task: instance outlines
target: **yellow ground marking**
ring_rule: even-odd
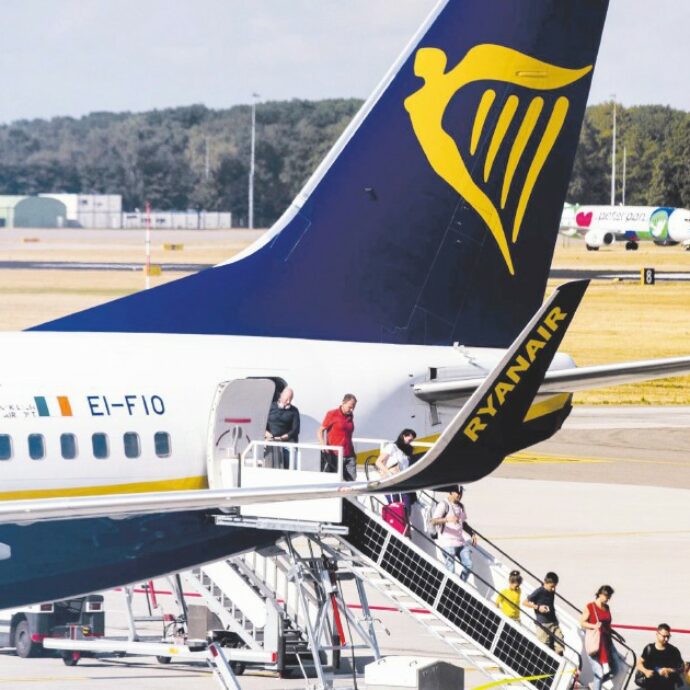
[[[684,530],[659,530],[639,531],[581,532],[577,533],[522,535],[505,536],[491,537],[495,541],[511,541],[528,540],[532,541],[536,540],[569,539],[609,537],[631,537],[635,538],[651,536],[686,535],[690,535],[690,529]]]
[[[614,462],[611,460],[596,458],[585,458],[579,457],[544,454],[540,454],[521,452],[507,457],[504,462],[510,464],[546,464],[569,463],[603,463]]]
[[[526,452],[520,452],[507,457],[504,462],[510,464],[545,464],[568,463],[584,463],[597,464],[620,463],[643,464],[675,466],[690,468],[690,462],[657,460],[625,458],[601,457],[581,457],[552,454],[538,454]]]
[[[555,674],[543,674],[541,675],[537,675],[517,678],[509,679],[503,679],[491,682],[483,685],[478,686],[473,690],[486,690],[504,685],[518,683],[525,681],[532,681],[544,679],[552,677]],[[575,671],[571,672],[575,674]]]
[[[203,489],[208,487],[207,478],[203,476],[156,481],[107,485],[57,488],[0,492],[0,500],[17,500],[45,498],[87,496],[171,491]]]

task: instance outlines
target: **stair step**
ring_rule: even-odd
[[[488,658],[484,651],[473,648],[462,649],[464,655],[471,657],[481,657]],[[491,665],[495,665],[495,661],[491,661]]]
[[[441,624],[432,624],[425,626],[426,627],[430,630],[435,632],[444,633],[448,632],[450,628],[449,626]]]
[[[418,606],[416,599],[406,592],[402,591],[393,591],[388,593],[390,597],[397,599],[401,599],[406,598],[414,601],[415,605]]]
[[[355,569],[359,572],[363,574],[373,573],[372,574],[378,573],[377,569],[371,566],[357,566]]]

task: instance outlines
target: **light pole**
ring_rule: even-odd
[[[251,141],[250,164],[249,176],[248,199],[248,228],[253,230],[254,224],[254,184],[255,162],[256,111],[256,101],[260,96],[256,93],[252,93],[253,100],[251,110]]]
[[[627,148],[625,145],[623,148],[623,159],[622,182],[622,205],[625,206],[626,202],[626,182],[627,152]]]
[[[612,146],[611,191],[611,206],[615,206],[615,189],[616,167],[616,109],[615,94],[612,95],[613,113],[613,125]]]

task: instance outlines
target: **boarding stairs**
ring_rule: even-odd
[[[507,586],[510,571],[518,568],[523,576],[522,598],[542,584],[536,576],[481,534],[473,555],[473,572],[466,583],[461,580],[462,565],[456,561],[455,575],[445,569],[440,548],[424,532],[423,510],[433,510],[435,498],[431,493],[419,492],[419,503],[414,504],[409,534],[404,536],[382,519],[380,513],[384,503],[377,496],[345,501],[343,522],[348,528],[347,536],[334,536],[337,545],[332,549],[348,559],[355,572],[366,579],[368,585],[393,601],[398,609],[412,616],[432,635],[457,652],[464,665],[477,669],[493,681],[504,679],[532,678],[522,684],[540,690],[565,690],[575,684],[586,685],[593,677],[586,659],[579,621],[580,610],[558,593],[557,613],[565,644],[565,654],[560,657],[537,639],[535,632],[537,625],[533,610],[521,609],[521,621],[517,623],[505,616],[494,604],[499,591]],[[621,641],[616,644],[625,664],[614,680],[611,690],[624,690],[630,681],[636,660],[634,652]]]
[[[478,670],[491,682],[510,681],[531,690],[566,690],[572,686],[581,662],[579,653],[571,648],[562,658],[539,642],[531,631],[507,617],[471,582],[464,583],[459,576],[462,567],[457,562],[456,573],[448,571],[433,549],[423,549],[408,536],[404,536],[382,519],[378,513],[382,504],[376,497],[360,500],[345,500],[342,522],[349,528],[347,536],[337,535],[323,540],[324,548],[330,548],[361,577],[365,577],[367,585],[388,598],[398,610],[413,617],[427,633],[452,649],[464,667]]]
[[[326,666],[338,668],[341,648],[354,649],[365,647],[374,651],[374,657],[379,658],[373,622],[369,614],[363,583],[357,584],[361,607],[365,613],[364,622],[355,618],[347,608],[340,590],[341,579],[355,579],[352,572],[338,572],[332,560],[327,559],[312,535],[286,535],[274,545],[181,573],[185,589],[198,595],[224,628],[211,636],[226,645],[270,653],[272,661],[261,665],[263,669],[282,675],[293,668],[300,668],[305,675],[308,670],[324,677]],[[355,632],[364,644],[347,643],[341,636],[345,618],[349,629]],[[328,687],[325,679],[321,687]]]
[[[266,562],[272,563],[274,572],[285,573],[286,569],[282,563],[283,551],[275,547],[247,556],[238,556],[187,571],[181,574],[185,589],[201,597],[210,612],[215,615],[222,627],[223,633],[216,632],[216,637],[231,646],[239,646],[256,651],[271,652],[272,663],[264,665],[265,669],[281,673],[285,670],[287,661],[299,654],[308,655],[307,636],[298,619],[294,616],[292,607],[287,607],[276,589],[271,589],[247,561],[250,557],[261,563],[266,571]]]

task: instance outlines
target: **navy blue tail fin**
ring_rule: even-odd
[[[39,330],[113,331],[253,335],[424,344],[509,345],[542,300],[606,12],[608,0],[448,0],[440,4],[287,211],[263,239],[237,259],[193,276],[35,327]]]

